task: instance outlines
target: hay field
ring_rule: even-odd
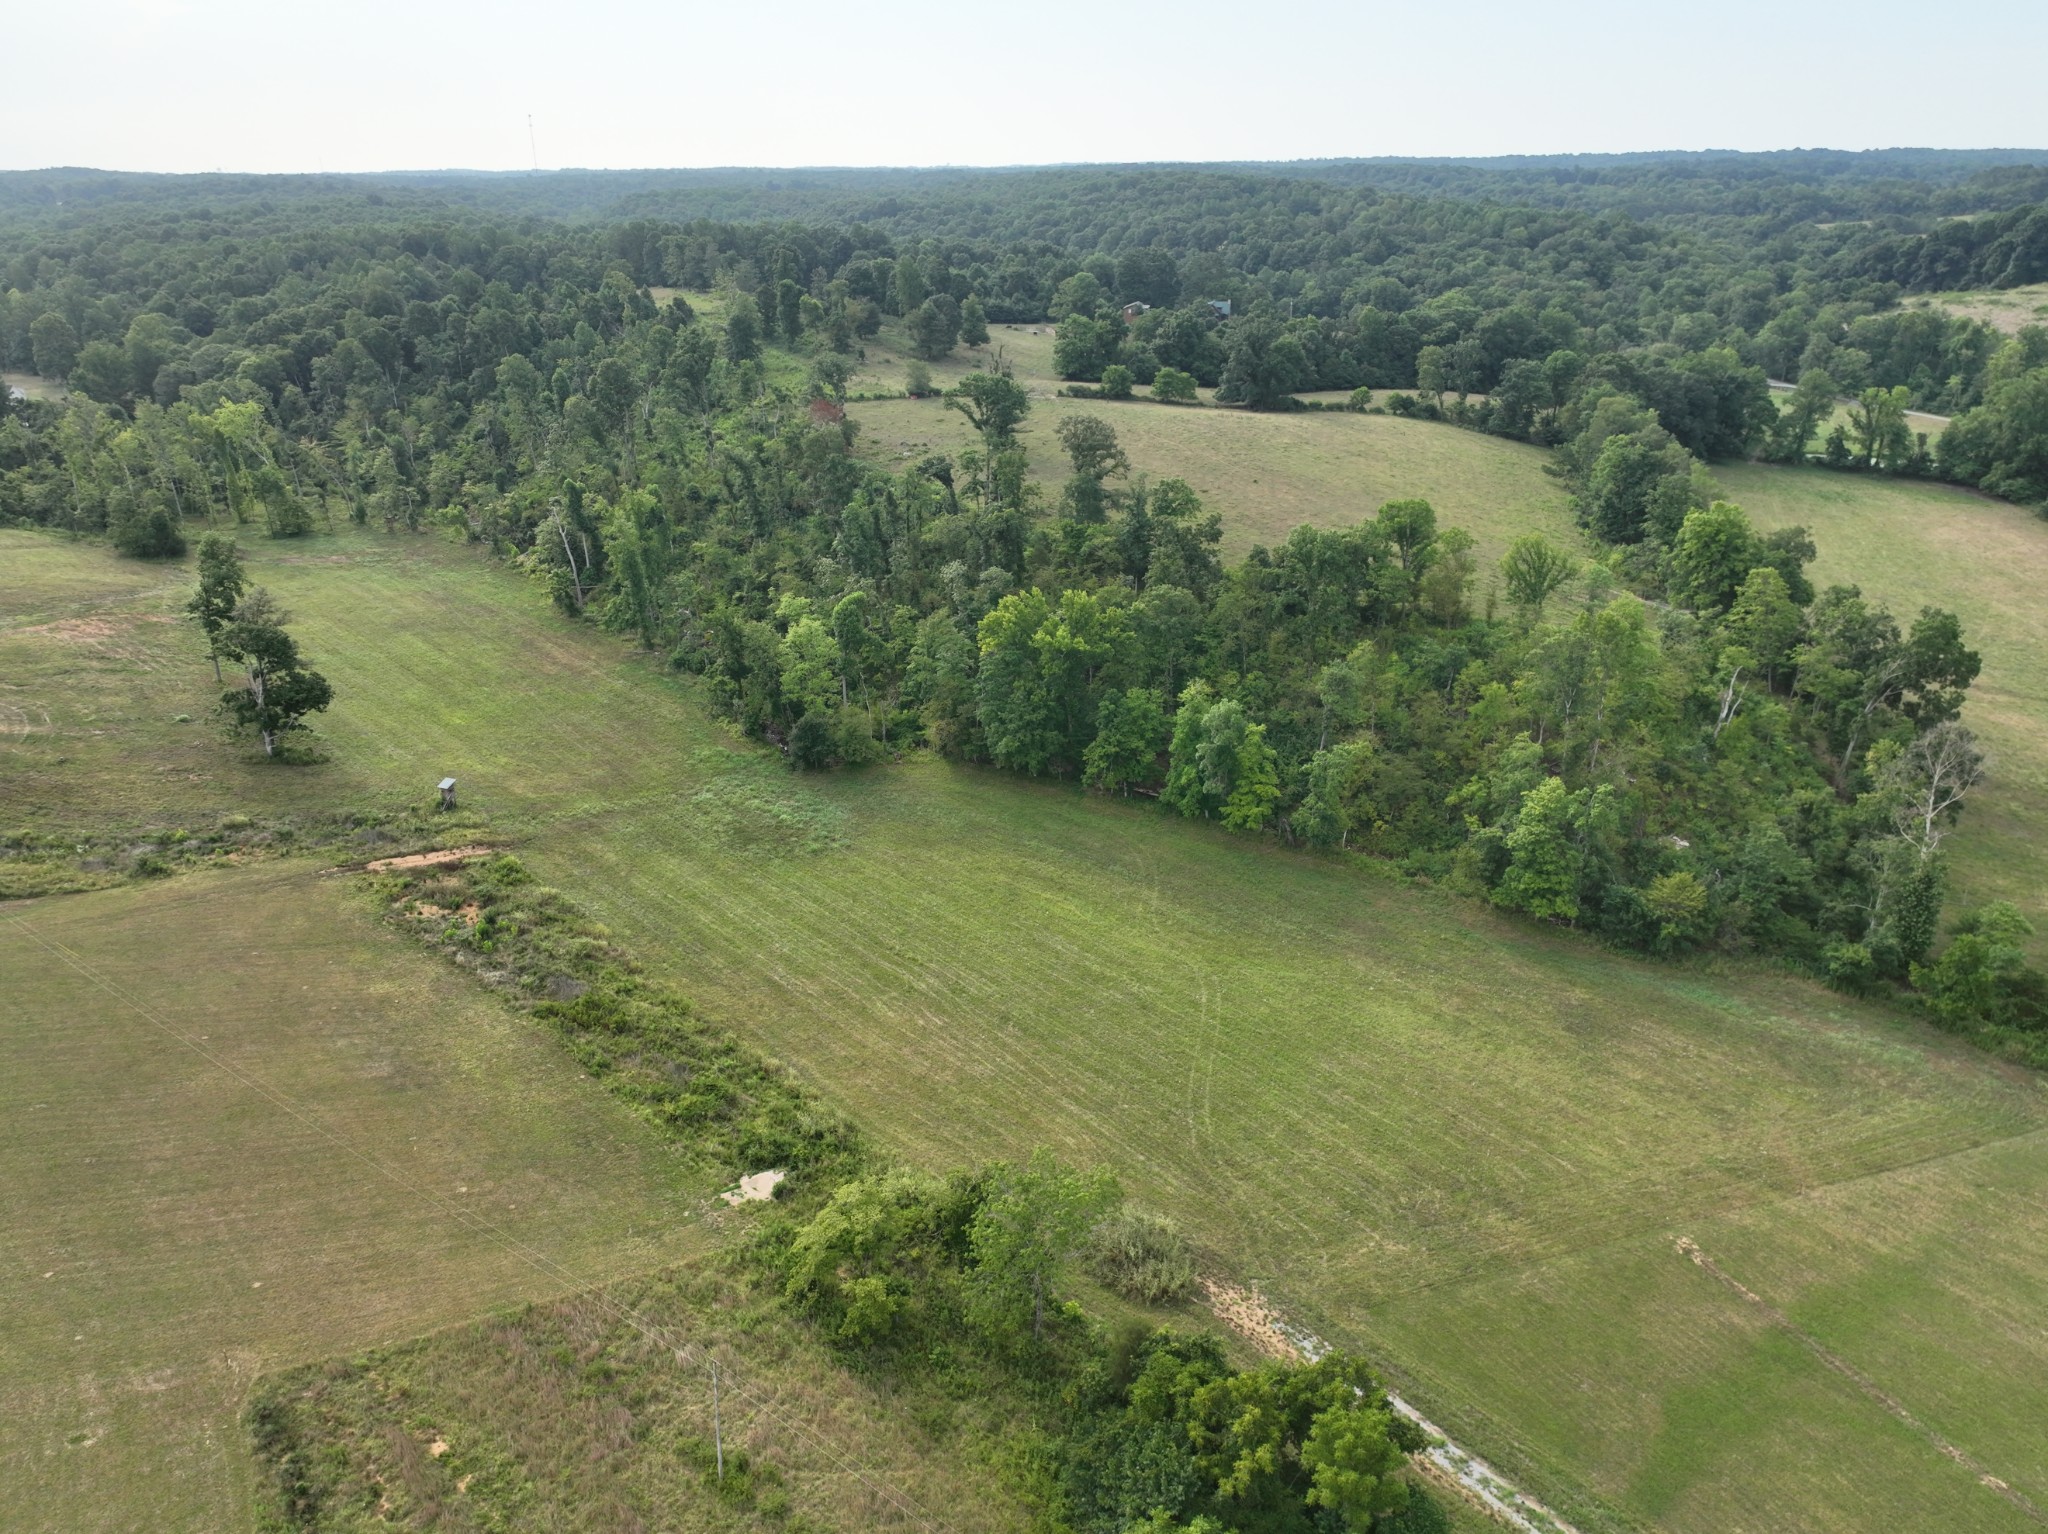
[[[1978,319],[2007,334],[2013,334],[2026,325],[2048,325],[2048,282],[2006,289],[1958,291],[1906,296],[1900,306],[1908,308],[1937,308],[1962,317]]]
[[[51,748],[89,762],[99,790],[197,813],[231,789],[238,809],[423,792],[445,770],[543,875],[585,902],[718,1019],[780,1056],[904,1157],[937,1165],[1044,1144],[1115,1167],[1138,1197],[1181,1218],[1221,1272],[1256,1282],[1325,1336],[1370,1348],[1436,1418],[1590,1529],[1907,1528],[1937,1507],[1948,1529],[2003,1531],[2033,1524],[1798,1339],[1676,1253],[1687,1235],[1798,1328],[2039,1505],[2048,1504],[2048,1465],[2023,1428],[2047,1411],[2048,1339],[2038,1329],[2047,1209],[2036,1196],[2048,1092],[1907,1021],[1785,977],[1635,962],[1343,864],[1163,820],[1150,811],[943,763],[793,779],[705,719],[685,686],[548,612],[530,585],[464,551],[421,540],[350,534],[256,557],[338,690],[326,765],[166,782],[144,760],[177,699],[210,690],[210,672],[131,666],[132,707],[114,709],[121,670],[107,661],[95,720],[67,721]],[[71,764],[0,765],[43,804]],[[35,676],[52,648],[14,630],[15,675]],[[52,579],[87,583],[104,552],[78,547]],[[1924,1330],[1935,1291],[1943,1330]]]
[[[249,1524],[250,1459],[237,1413],[261,1371],[413,1335],[513,1301],[636,1270],[701,1249],[706,1196],[636,1119],[590,1085],[541,1033],[464,979],[379,926],[345,882],[274,864],[0,908],[0,1349],[0,1482],[8,1487],[6,1527],[25,1530],[228,1529]],[[551,1265],[537,1269],[511,1242],[544,1251]]]
[[[1224,514],[1226,560],[1242,556],[1254,543],[1278,544],[1298,525],[1343,526],[1368,518],[1387,500],[1421,495],[1437,508],[1440,524],[1464,527],[1478,539],[1481,558],[1490,569],[1514,536],[1537,529],[1573,548],[1583,547],[1560,484],[1541,472],[1547,456],[1540,449],[1439,424],[1335,412],[1255,414],[1238,410],[1044,398],[1037,401],[1024,431],[1032,472],[1051,495],[1071,471],[1056,438],[1057,423],[1068,414],[1095,414],[1111,422],[1136,472],[1188,480],[1209,508]],[[935,401],[891,400],[856,404],[848,413],[862,427],[859,449],[883,462],[907,463],[933,452],[957,452],[975,440],[964,418]]]

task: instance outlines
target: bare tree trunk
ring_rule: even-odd
[[[579,612],[583,609],[585,601],[575,560],[567,534],[565,523],[558,517],[557,522],[558,531],[570,568]]]

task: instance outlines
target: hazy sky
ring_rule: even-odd
[[[953,6],[765,0],[714,5],[633,0],[340,0],[101,0],[101,4],[11,6],[2,34],[17,57],[0,104],[0,168],[82,165],[143,170],[290,171],[528,166],[530,112],[541,166],[926,165],[1728,148],[2048,145],[2048,2],[1979,0],[1949,17],[1923,0],[1820,6],[1789,0],[1572,0],[1249,3],[1049,0]]]

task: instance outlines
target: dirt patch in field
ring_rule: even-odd
[[[1269,1356],[1286,1361],[1298,1360],[1304,1356],[1303,1349],[1293,1340],[1289,1330],[1277,1311],[1255,1291],[1207,1278],[1200,1278],[1198,1285],[1211,1309],[1223,1323]]]
[[[741,1179],[737,1187],[721,1193],[720,1198],[729,1205],[736,1206],[746,1202],[772,1200],[776,1187],[786,1178],[786,1172],[776,1169],[749,1174]]]
[[[450,866],[495,853],[497,849],[487,846],[469,846],[459,848],[405,855],[371,861],[364,865],[364,871],[373,873],[397,870]]]

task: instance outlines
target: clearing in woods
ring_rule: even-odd
[[[1223,1275],[1260,1284],[1286,1312],[1331,1341],[1371,1350],[1426,1413],[1586,1529],[1911,1528],[1999,1531],[2039,1527],[1682,1254],[1682,1237],[2039,1506],[2048,1502],[2048,1340],[2027,1322],[2048,1300],[2048,1096],[2040,1083],[1892,1014],[1765,971],[1643,963],[1340,863],[1164,819],[1151,809],[935,762],[800,778],[709,722],[684,682],[549,613],[532,585],[468,552],[423,539],[346,534],[286,550],[252,539],[257,574],[298,614],[294,632],[339,689],[323,766],[265,769],[175,715],[201,712],[213,684],[191,633],[162,623],[176,588],[96,549],[0,532],[0,556],[47,579],[157,659],[73,647],[38,622],[0,630],[0,661],[55,721],[5,759],[23,820],[54,824],[91,794],[149,821],[425,798],[444,772],[463,777],[465,804],[724,1023],[789,1062],[900,1156],[937,1167],[1045,1145],[1116,1169],[1136,1197],[1181,1219]]]
[[[1071,470],[1055,431],[1067,415],[1091,414],[1110,421],[1134,469],[1153,478],[1182,477],[1224,521],[1224,558],[1238,559],[1254,544],[1277,545],[1298,525],[1343,526],[1368,518],[1387,500],[1418,496],[1431,500],[1442,524],[1463,527],[1475,536],[1487,575],[1515,536],[1538,530],[1575,551],[1584,549],[1561,484],[1543,473],[1544,450],[1439,424],[1344,412],[1252,413],[1230,409],[1050,398],[1036,400],[1023,437],[1033,475],[1052,500]],[[956,453],[976,442],[965,418],[935,400],[864,401],[848,408],[862,430],[856,446],[864,454],[903,468],[934,452]]]
[[[1958,291],[1906,296],[1901,302],[1905,308],[1937,308],[1959,316],[1980,320],[2007,334],[2013,334],[2028,325],[2048,325],[2048,282],[2004,289]]]

